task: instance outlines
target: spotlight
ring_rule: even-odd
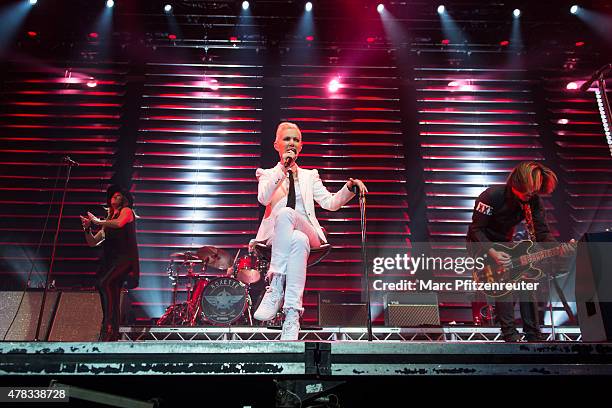
[[[448,39],[444,39],[440,42],[444,45],[446,45],[450,44],[450,40]]]
[[[89,35],[90,38],[94,38],[94,39],[99,37],[98,33],[96,32],[90,32]]]
[[[507,46],[511,43],[507,40],[504,40],[499,43],[502,46]]]
[[[312,11],[313,6],[311,2],[307,2],[305,5],[305,10],[308,12]]]
[[[29,4],[32,5],[38,4],[37,3],[37,1],[39,0],[29,0]]]
[[[242,9],[246,11],[247,10],[249,9],[249,5],[250,6],[248,1],[243,1],[242,4]]]
[[[514,9],[513,13],[514,17],[518,17],[517,18],[521,15],[521,10],[519,9]]]
[[[576,48],[577,47],[581,47],[585,45],[585,42],[581,41],[579,41],[575,43]]]
[[[579,6],[577,5],[573,5],[572,7],[571,5],[570,12],[572,14],[577,14],[579,9]]]
[[[112,8],[114,5],[114,1],[112,0],[107,0],[106,5],[107,8]]]
[[[569,123],[569,120],[565,118],[561,118],[563,119],[558,119],[557,122],[559,124],[565,125]]]
[[[97,86],[97,81],[93,78],[88,78],[90,79],[86,82],[86,86],[90,88],[93,88]]]
[[[574,90],[578,89],[578,86],[576,82],[570,82],[566,85],[566,89],[570,90]]]
[[[328,84],[328,90],[330,93],[334,93],[338,91],[340,89],[341,85],[339,80],[337,79],[332,79]]]
[[[177,36],[174,34],[168,34],[168,39],[172,40],[176,40]]]
[[[437,8],[438,15],[439,14],[443,14],[445,11],[445,6],[443,5],[439,5]]]
[[[218,80],[214,78],[208,78],[204,77],[202,82],[201,83],[203,88],[207,88],[213,91],[217,91],[220,88]]]
[[[310,35],[305,37],[306,40],[311,42],[312,41],[314,40],[314,36]]]
[[[382,13],[383,12],[385,7],[384,6],[382,3],[380,4],[378,4],[377,9],[378,13]]]
[[[172,5],[168,4],[167,3],[164,7],[164,11],[166,12],[170,12],[172,9]]]
[[[37,32],[33,31],[28,31],[27,34],[29,37],[33,38],[37,36],[38,34]]]

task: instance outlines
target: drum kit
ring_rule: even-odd
[[[172,303],[157,322],[158,326],[176,325],[181,326],[197,326],[206,324],[218,326],[230,325],[242,319],[245,324],[252,325],[252,296],[263,283],[269,265],[267,261],[258,257],[254,252],[240,257],[240,249],[233,260],[228,252],[212,246],[205,246],[194,252],[179,252],[171,254],[167,273],[173,287]],[[186,301],[178,303],[179,292],[186,292],[187,297]]]

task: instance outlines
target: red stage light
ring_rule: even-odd
[[[310,35],[308,36],[306,36],[306,40],[308,41],[312,41],[314,40],[314,36]]]
[[[375,40],[375,38],[373,37],[367,37],[366,40],[368,43],[373,43]]]
[[[175,34],[169,34],[168,37],[169,39],[174,40],[177,38]]]
[[[585,42],[581,41],[577,42],[575,44],[576,47],[581,47],[585,45]]]
[[[233,42],[238,42],[238,38],[234,36],[232,36],[231,38],[230,36],[230,41]]]
[[[441,42],[442,44],[447,45],[450,43],[450,40],[446,39],[443,39]]]
[[[98,33],[96,32],[90,32],[89,35],[90,38],[98,38]]]
[[[503,46],[508,46],[510,42],[508,40],[504,40],[500,42],[500,45]]]
[[[28,31],[27,34],[29,37],[33,37],[32,38],[37,36],[38,35],[37,32],[33,31]]]

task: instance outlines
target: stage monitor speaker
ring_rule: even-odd
[[[359,293],[337,292],[319,292],[319,324],[322,326],[334,326],[361,327],[367,325],[367,311],[366,304],[360,301],[361,297]]]
[[[20,291],[8,291],[6,292],[0,292],[0,339],[8,341],[33,341],[35,337],[43,294],[43,291],[28,291],[24,293]],[[56,309],[59,293],[51,290],[47,295],[39,338],[42,341],[47,340],[47,336],[51,321]]]
[[[86,342],[98,340],[102,319],[102,313],[99,292],[62,292],[60,298],[55,317],[49,335],[49,341],[82,341]]]
[[[440,319],[437,293],[419,293],[391,292],[385,294],[384,298],[385,310],[385,325],[393,327],[421,327],[440,326]]]
[[[583,236],[579,243],[576,262],[576,298],[578,317],[583,341],[596,342],[612,341],[612,304],[610,297],[612,293],[612,245],[612,232],[603,232],[601,233],[588,233]]]

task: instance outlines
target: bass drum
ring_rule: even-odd
[[[202,291],[201,303],[202,313],[204,320],[213,325],[228,325],[240,319],[244,314],[248,306],[248,293],[246,285],[236,279],[228,277],[221,277],[209,281]]]

